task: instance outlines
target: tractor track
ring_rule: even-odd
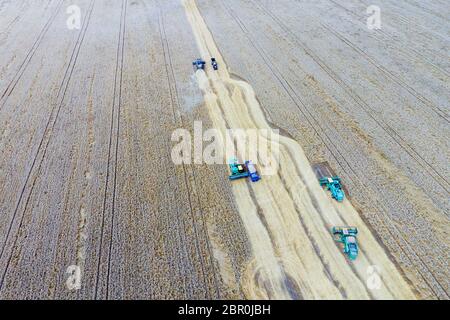
[[[175,110],[175,106],[178,106],[178,102],[176,102],[173,90],[174,90],[176,95],[176,88],[172,90],[172,82],[176,86],[176,84],[169,47],[165,30],[164,17],[159,0],[158,0],[158,8],[159,12],[158,17],[158,22],[161,45],[164,57],[167,82],[171,102],[173,121],[175,123],[182,123],[182,119],[178,120]],[[196,249],[200,257],[200,262],[204,281],[206,279],[203,258],[199,247],[198,232],[196,228],[194,212],[192,202],[192,196],[189,190],[186,168],[184,162],[182,165],[184,182],[188,196],[189,210],[192,218],[195,237]],[[182,235],[184,243],[186,243],[184,235],[187,233],[187,228],[184,219],[180,219],[180,210],[177,208],[176,222],[178,226],[182,225],[184,232]],[[183,253],[184,256],[192,266],[192,261],[187,251],[186,246],[179,245],[184,248]],[[190,286],[188,290],[188,296],[193,295],[193,290]],[[178,273],[182,269],[179,262],[178,265],[177,263]],[[204,286],[208,296],[209,296],[209,290],[208,286]],[[172,74],[172,78],[170,78],[168,64]],[[181,116],[179,113],[178,115],[179,119]],[[145,2],[143,6],[147,6]]]
[[[13,92],[22,76],[27,68],[30,62],[41,43],[45,35],[55,19],[59,12],[65,0],[60,0],[60,1],[53,13],[47,22],[42,29],[33,45],[29,50],[24,60],[20,65],[18,70],[15,75],[6,88],[0,97],[0,110],[3,108],[12,92]]]
[[[229,15],[233,18],[246,36],[259,55],[263,60],[273,76],[277,79],[296,106],[303,115],[304,115],[310,126],[314,130],[316,134],[321,140],[326,147],[327,145],[327,150],[331,153],[338,164],[342,167],[349,177],[350,181],[353,178],[345,171],[345,167],[339,159],[341,159],[346,163],[346,167],[351,168],[350,164],[345,158],[336,146],[335,150],[339,155],[340,157],[336,156],[336,155],[331,148],[333,145],[330,138],[320,124],[311,114],[308,110],[306,106],[298,96],[295,91],[291,85],[282,75],[278,70],[274,71],[274,69],[268,61],[266,55],[262,53],[259,47],[248,34],[244,26],[241,21],[228,11]],[[324,139],[321,136],[320,131],[324,134],[329,143],[326,143]],[[315,125],[312,124],[311,119],[315,121]],[[309,113],[307,114],[305,113],[305,109]],[[298,105],[299,101],[303,108],[299,104]],[[316,129],[320,128],[321,130]]]
[[[17,22],[21,20],[22,16],[19,14],[7,25],[2,29],[4,30],[0,32],[0,36],[5,35],[3,34],[8,34],[11,29],[12,29],[11,26]],[[21,5],[20,3],[20,8],[17,9],[17,12],[23,12],[25,9],[26,4],[24,0],[22,0]],[[0,13],[4,8],[5,4],[4,3],[0,3]],[[10,4],[12,2],[10,2],[6,4]]]
[[[390,78],[392,80],[409,92],[420,101],[429,107],[432,108],[435,113],[449,123],[449,120],[448,110],[441,109],[419,93],[405,82],[401,77],[391,72],[384,67],[375,59],[361,49],[336,30],[326,24],[322,23],[321,25],[364,57],[375,67]],[[448,78],[450,77],[450,73],[446,70],[436,65],[425,57],[422,53],[411,47],[408,48],[413,52],[414,56],[419,57],[428,63],[432,67],[444,75]],[[407,52],[402,50],[405,46],[398,46],[396,40],[382,29],[377,31],[389,39],[391,44],[395,46],[397,50],[402,52],[409,57],[414,57],[410,54],[407,54]],[[339,8],[353,16],[359,19],[365,18],[346,8],[333,0],[328,0]],[[381,40],[377,38],[377,34],[369,34],[369,37],[381,42]]]
[[[321,128],[321,126],[310,113],[291,85],[283,76],[279,71],[275,72],[276,66],[272,65],[268,62],[267,57],[261,51],[258,45],[253,41],[241,20],[230,12],[231,8],[222,1],[223,6],[227,9],[228,13],[236,22],[263,60],[273,75],[280,83],[291,98],[299,110],[305,117],[318,136],[343,170],[351,181],[355,182],[351,177],[358,177],[358,184],[362,190],[369,192],[371,188],[362,183],[361,180],[352,167],[339,150],[336,147],[335,150],[342,160],[346,163],[346,167],[353,173],[349,174],[337,156],[332,150],[331,146],[333,146],[330,137],[328,137],[324,130],[317,130],[317,128]],[[411,254],[420,261],[422,267],[428,271],[427,273],[442,290],[442,292],[446,292],[420,257],[411,249],[411,245],[402,237],[401,239],[405,242],[406,248],[411,253],[405,255],[409,257]],[[380,219],[383,224],[398,244],[398,248],[405,253],[405,248],[398,243],[399,240],[393,235],[396,233],[400,234],[396,226],[389,224],[390,228],[389,228],[384,220]],[[380,206],[386,221],[391,221],[387,214],[387,210],[384,205],[379,203]],[[436,295],[437,296],[441,296],[435,291],[427,278],[419,271],[420,274],[424,280]],[[311,118],[316,122],[315,126],[311,123],[308,116],[304,112],[298,103],[297,100],[299,101],[308,113]],[[330,143],[325,142],[320,132],[324,134],[329,142]],[[290,88],[289,90],[286,85]],[[391,230],[392,227],[394,231]]]
[[[315,249],[321,262],[323,267],[326,271],[329,278],[335,285],[341,293],[343,299],[348,297],[346,290],[342,286],[337,279],[335,279],[330,271],[328,263],[323,259],[320,248],[313,236],[313,232],[306,224],[301,214],[301,211],[297,203],[294,204],[297,214],[303,230],[305,230],[307,235],[310,240],[311,244]],[[264,216],[263,210],[256,197],[255,192],[251,187],[250,182],[246,182],[254,205],[257,209],[258,214],[267,231],[269,229],[269,225]],[[294,199],[294,195],[282,175],[278,171],[277,175],[282,182],[285,189],[289,194],[292,199]],[[225,111],[222,105],[217,101],[222,113],[225,124],[228,129],[232,129],[232,126],[228,122],[225,116]],[[317,202],[313,201],[314,208],[320,213],[323,214],[322,210],[317,204]],[[276,246],[276,241],[271,233],[269,233],[272,245]],[[303,179],[301,173],[297,167],[295,167],[297,176]],[[320,218],[325,227],[327,224],[322,215],[317,216]],[[309,189],[305,188],[307,193],[311,196],[311,200],[315,200]],[[218,97],[219,93],[211,84],[212,89]],[[228,95],[231,99],[233,93],[227,88]],[[368,290],[367,293],[372,300],[374,297]],[[358,275],[357,275],[362,284],[365,280]],[[350,266],[356,275],[357,274],[356,269],[352,266]],[[275,194],[271,191],[269,192],[273,195],[273,199],[277,198]],[[361,248],[360,252],[364,252]],[[305,183],[304,179],[302,183]],[[284,276],[288,278],[288,275]],[[300,292],[295,294],[301,294]]]
[[[19,207],[25,194],[26,187],[38,160],[41,149],[43,148],[43,154],[39,162],[35,177],[30,187],[21,218],[19,223],[10,254],[0,280],[0,291],[3,287],[4,282],[13,254],[14,248],[18,238],[18,233],[21,229],[26,210],[28,206],[40,169],[45,158],[48,146],[52,136],[52,132],[64,102],[66,92],[70,82],[71,77],[77,61],[78,57],[90,20],[95,1],[96,0],[92,0],[90,4],[86,18],[83,22],[83,24],[73,50],[72,55],[58,92],[57,101],[53,107],[48,120],[41,140],[39,146],[24,184],[6,235],[0,254],[0,259],[2,261],[6,246],[9,240]],[[56,108],[56,113],[53,117],[54,112]]]
[[[434,15],[434,16],[443,19],[441,20],[446,20],[448,23],[450,20],[449,18],[438,13],[432,10],[429,10],[429,9],[418,5],[417,2],[410,3],[412,2],[408,0],[406,0],[406,2],[413,6],[422,10],[429,13],[429,14]]]
[[[408,1],[406,1],[410,6],[411,7],[415,7],[419,9],[423,12],[428,12],[426,13],[430,14],[430,11],[424,8],[419,8]],[[416,24],[428,32],[432,31],[429,27],[422,25]],[[434,14],[436,18],[437,17],[440,18],[446,22],[447,22],[450,20],[446,18],[442,19],[442,17]],[[403,20],[408,21],[408,18],[403,15],[399,14],[399,15]],[[357,0],[359,1],[364,4],[363,0]],[[395,8],[395,2],[394,2],[392,4]]]
[[[405,237],[401,237],[407,246],[409,252],[416,258],[420,261],[421,265],[426,271],[428,276],[434,280],[434,284],[438,286],[446,296],[448,299],[448,294],[446,290],[441,285],[427,265],[419,255],[412,249],[412,245],[407,241]],[[362,190],[366,190],[367,194],[373,193],[373,190],[361,181],[363,181],[346,160],[338,149],[336,150],[344,160],[348,166],[348,168],[353,172],[350,176],[344,168],[344,170],[352,181],[351,175],[359,178],[358,184]],[[380,219],[383,224],[386,228],[390,232],[392,237],[397,243],[399,248],[405,253],[403,246],[399,244],[396,237],[394,237],[394,233],[400,234],[401,234],[397,227],[393,224],[390,224],[394,230],[393,234],[387,226],[385,220]],[[434,289],[432,284],[423,273],[422,271],[418,270],[423,280],[428,284],[429,288],[433,291],[436,296],[442,296]],[[392,220],[387,213],[388,211],[384,204],[378,203],[379,207],[381,204],[383,214],[387,222]],[[262,57],[263,54],[250,38],[249,35],[247,38],[251,41],[254,47],[265,61],[267,66],[272,70],[272,69],[266,59],[266,57]],[[278,73],[290,88],[292,93],[301,101],[293,88],[287,80],[283,77],[282,73],[278,71]],[[328,144],[327,148],[341,166],[343,168],[340,162],[330,149]],[[408,152],[408,154],[420,164],[421,164],[415,157]],[[305,115],[298,104],[295,103],[299,110]],[[272,71],[275,77],[281,82],[277,75]],[[434,170],[435,170],[429,163],[422,159],[424,161]],[[249,32],[241,28],[246,35]],[[434,180],[441,185],[441,187],[445,188],[439,181]],[[265,10],[268,15],[273,15],[267,11],[270,11],[265,9]],[[306,111],[307,110],[306,106],[303,102],[302,104]],[[316,119],[316,126],[321,127]],[[310,51],[309,48],[305,48],[304,47],[305,51]],[[448,185],[448,181],[442,177],[442,178]],[[333,79],[335,78],[330,74],[324,69]],[[315,129],[316,132],[320,138],[319,132]],[[313,119],[314,118],[311,113],[308,112]],[[321,139],[324,144],[327,145],[323,139]],[[442,176],[436,171],[440,178]],[[238,18],[241,24],[243,25],[241,20]],[[311,123],[310,124],[311,127],[315,128]],[[327,136],[328,140],[331,142],[330,138]],[[319,131],[324,132],[324,129]],[[286,87],[283,86],[287,92]],[[279,22],[279,23],[281,27],[281,22]],[[444,189],[448,192],[450,192],[446,189]],[[287,31],[289,29],[286,27]],[[300,47],[302,45],[299,43]],[[290,94],[288,93],[294,101]]]
[[[342,256],[339,249],[331,238],[328,227],[341,218],[330,211],[326,213],[327,225],[313,218],[324,210],[314,210],[314,201],[327,211],[332,210],[328,206],[329,200],[315,182],[315,177],[311,180],[312,170],[301,161],[307,161],[297,144],[287,138],[280,137],[282,161],[286,167],[281,173],[285,180],[280,179],[277,175],[265,178],[256,184],[237,182],[232,184],[233,190],[257,260],[253,278],[243,279],[247,297],[269,297],[276,298],[292,296],[292,292],[285,287],[290,283],[295,283],[300,290],[297,295],[307,298],[316,297],[343,298],[343,288],[348,288],[350,279],[353,287],[350,291],[351,297],[378,298],[383,295],[392,296],[390,289],[372,296],[361,282],[363,272],[362,265],[356,264],[354,269],[346,263],[340,264]],[[225,131],[226,127],[241,128],[270,128],[254,95],[253,89],[246,82],[232,80],[226,70],[226,65],[215,46],[214,42],[193,0],[184,3],[203,58],[207,59],[210,54],[218,59],[222,71],[210,73],[207,85],[202,71],[197,72],[200,87],[204,92],[208,109],[216,127]],[[308,176],[306,187],[314,190],[312,199],[303,190],[301,179],[294,174],[298,165],[301,173]],[[395,294],[410,294],[408,288],[401,289],[405,280],[397,273],[394,280]],[[370,258],[366,259],[364,247],[360,262],[365,265],[372,263]],[[381,249],[372,247],[372,255],[378,254],[378,259],[385,255]],[[306,235],[310,227],[314,229],[314,242]],[[395,273],[396,268],[391,261],[384,266]],[[367,239],[366,245],[370,247],[369,242],[376,246],[374,239]],[[233,120],[232,124],[224,125],[226,119]],[[356,219],[360,219],[354,211],[350,214]],[[258,225],[263,220],[268,229]],[[267,280],[263,283],[259,282],[262,275]],[[306,271],[309,275],[309,279],[303,278]],[[219,105],[217,101],[223,102],[219,113]],[[228,89],[233,88],[232,98]],[[287,192],[286,188],[294,188],[291,192]],[[258,221],[252,217],[262,216]],[[247,195],[254,191],[254,196]],[[312,262],[315,266],[310,271]],[[230,15],[229,8],[224,4]],[[322,256],[327,259],[321,261]],[[270,284],[268,288],[264,283]],[[254,203],[256,197],[258,202]]]
[[[419,93],[413,88],[406,83],[399,77],[385,68],[374,58],[370,56],[365,52],[349,40],[343,35],[326,24],[321,22],[322,27],[329,32],[333,34],[340,40],[362,56],[373,66],[378,69],[381,73],[385,74],[385,76],[408,92],[414,97],[422,103],[431,109],[437,115],[448,123],[450,123],[449,117],[446,113],[446,111],[433,104],[432,102],[423,96]]]
[[[339,281],[334,278],[329,270],[328,265],[322,258],[321,256],[319,247],[316,242],[312,236],[313,233],[309,230],[300,214],[300,211],[295,202],[296,209],[300,223],[302,227],[306,232],[305,233],[310,239],[311,245],[314,247],[318,254],[318,257],[321,261],[324,268],[327,272],[328,276],[330,279],[340,291],[343,297],[348,297],[345,291],[340,284]],[[250,182],[245,182],[249,188],[250,194],[253,200],[253,203],[257,209],[260,218],[268,230],[269,225],[264,216],[261,212],[263,211],[255,196],[255,192],[250,186]],[[271,233],[268,233],[269,236],[273,245],[276,246],[277,242],[276,241]],[[285,181],[282,176],[278,173],[279,180]],[[276,195],[271,191],[268,192],[273,195],[273,199],[276,199]],[[372,298],[374,297],[368,292],[366,293]],[[232,96],[231,92],[227,92],[230,97]],[[228,124],[227,128],[232,128],[232,126]],[[326,225],[325,221],[322,218],[322,222]],[[285,188],[287,188],[287,184],[284,182]],[[359,279],[363,282],[365,281],[362,278]],[[279,263],[283,266],[283,261]],[[218,94],[218,93],[214,88],[213,90]],[[289,276],[286,273],[285,277]],[[285,273],[284,268],[283,269],[283,273]],[[301,174],[298,171],[297,174]],[[224,111],[222,109],[222,114]],[[226,124],[228,122],[225,120]],[[292,194],[290,193],[290,194],[292,198]]]
[[[2,36],[8,34],[12,28],[13,25],[17,22],[21,20],[21,15],[18,15],[10,22],[9,23],[3,30],[3,31],[0,32],[0,36]],[[20,11],[22,11],[21,9]]]
[[[442,18],[440,19],[445,20],[448,22],[450,21],[450,19],[449,18],[438,13],[434,11],[424,7],[417,4],[417,2],[413,2],[406,0],[406,2],[415,7],[419,8],[419,9],[437,17]]]
[[[313,247],[318,254],[318,256],[325,270],[327,275],[341,294],[344,299],[348,299],[348,293],[339,281],[333,276],[329,265],[324,259],[320,250],[320,246],[313,236],[314,231],[309,228],[305,222],[301,214],[301,210],[298,203],[294,202],[294,204],[297,214],[302,227],[306,232],[307,237],[309,238]],[[286,181],[279,172],[278,175],[290,197],[290,198],[294,199],[295,195],[293,194],[291,189]],[[320,213],[318,217],[323,225],[326,226],[327,224],[323,216],[323,213],[321,209],[318,205],[316,201],[313,201],[313,205],[316,210]],[[357,276],[361,283],[364,283],[364,279],[358,274],[354,266],[350,265],[350,266],[353,271]],[[297,175],[301,178],[303,183],[306,185],[306,183],[301,176],[301,173],[296,166],[296,171]],[[308,188],[305,188],[312,200],[316,200]],[[374,297],[369,290],[367,293],[372,300]],[[275,194],[273,198],[276,198]]]

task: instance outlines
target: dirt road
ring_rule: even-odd
[[[376,298],[413,298],[414,295],[400,273],[392,263],[348,201],[341,204],[334,203],[319,186],[310,165],[301,148],[295,141],[285,137],[280,137],[280,169],[277,175],[263,177],[262,181],[254,184],[241,181],[233,183],[233,190],[241,216],[251,243],[254,260],[248,267],[243,286],[248,298],[351,298],[355,299]],[[199,84],[203,91],[210,115],[216,127],[221,129],[225,135],[226,128],[241,128],[270,129],[251,86],[243,81],[232,79],[210,33],[194,2],[189,0],[184,2],[189,21],[193,29],[202,58],[208,62],[212,56],[217,59],[220,67],[219,71],[197,72]],[[335,225],[356,225],[360,231],[361,254],[356,262],[348,262],[334,242],[330,234],[330,228]],[[367,288],[369,266],[379,266],[383,285],[375,291]]]

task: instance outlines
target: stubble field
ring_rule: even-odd
[[[211,0],[82,0],[0,1],[0,299],[181,299],[254,298],[323,299],[448,299],[449,295],[450,129],[449,5],[444,1],[374,1]],[[229,181],[227,165],[174,164],[171,157],[173,131],[181,127],[193,132],[194,121],[202,121],[204,129],[279,129],[280,165],[277,175],[264,177],[260,182]],[[348,195],[344,203],[336,203],[319,185],[310,165],[325,162],[342,178]],[[357,225],[361,252],[356,262],[347,260],[329,232],[332,225]],[[374,3],[382,8],[382,29],[368,30],[366,8]],[[199,56],[208,61],[213,55],[219,61],[219,70],[192,71],[192,61]],[[66,8],[75,5],[81,9],[80,28],[68,29]],[[379,267],[382,284],[379,289],[368,288],[369,267]],[[80,287],[70,289],[71,265],[81,272]]]

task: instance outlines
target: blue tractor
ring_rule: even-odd
[[[194,69],[195,71],[200,70],[204,70],[206,63],[205,61],[199,58],[199,59],[194,60],[193,63]]]
[[[319,179],[320,185],[326,187],[326,190],[328,190],[331,192],[332,198],[336,199],[338,202],[342,202],[344,199],[345,195],[343,189],[342,191],[341,179],[337,176],[333,176],[335,177],[324,177]]]
[[[338,234],[339,238],[334,240],[343,244],[344,246],[343,252],[347,255],[350,260],[355,260],[358,254],[358,244],[356,238],[358,231],[356,227],[333,227],[332,230],[333,235],[337,236]]]
[[[245,163],[250,176],[250,178],[252,182],[256,182],[260,180],[261,178],[258,173],[254,165],[251,161],[246,161]]]

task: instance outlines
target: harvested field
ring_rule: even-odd
[[[450,5],[445,1],[288,0],[45,0],[0,1],[0,299],[448,299],[450,294],[449,243],[450,181],[450,55]],[[228,180],[227,164],[174,164],[172,133],[182,127],[195,135],[195,121],[202,121],[203,131],[214,127],[226,137],[228,129],[256,129],[262,141],[275,134],[280,152],[278,172],[257,182]],[[340,204],[320,187],[312,165],[324,162],[344,183],[347,198]],[[357,225],[360,253],[355,261],[348,260],[329,230],[336,225]],[[381,8],[382,29],[368,30],[366,8],[373,4]],[[192,60],[201,56],[207,63],[206,71],[192,71]],[[80,8],[80,25],[69,29],[68,17]],[[209,64],[211,56],[216,58],[220,69],[214,72]],[[382,279],[379,286],[373,284],[374,272]]]

